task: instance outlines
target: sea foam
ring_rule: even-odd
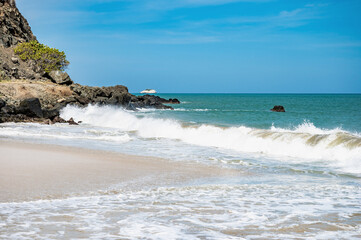
[[[149,117],[140,117],[119,107],[91,105],[85,108],[80,108],[73,106],[69,106],[63,109],[61,116],[66,119],[72,117],[77,121],[82,121],[87,124],[95,126],[107,127],[127,132],[135,132],[140,138],[161,138],[181,141],[185,143],[208,147],[213,147],[232,150],[240,152],[262,154],[266,156],[283,157],[288,161],[296,161],[300,158],[306,161],[327,161],[327,165],[333,165],[341,168],[348,172],[357,173],[361,173],[361,138],[358,134],[354,134],[337,128],[329,130],[317,128],[311,122],[306,122],[293,129],[287,129],[272,127],[269,129],[260,129],[243,126],[226,127],[204,124],[194,126],[172,119]]]

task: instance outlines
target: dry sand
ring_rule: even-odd
[[[0,145],[0,202],[7,202],[57,198],[62,198],[72,196],[80,196],[84,194],[96,194],[100,191],[108,191],[129,188],[141,188],[155,186],[164,186],[178,184],[203,178],[236,175],[240,174],[238,171],[194,163],[174,162],[159,158],[135,156],[102,151],[98,151],[61,146],[33,144],[21,142],[10,142],[1,140]]]

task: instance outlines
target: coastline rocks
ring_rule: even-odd
[[[66,123],[67,121],[62,118],[58,116],[54,117],[54,119],[52,120],[52,124],[59,123]]]
[[[95,87],[83,86],[78,84],[74,84],[70,86],[76,95],[74,104],[81,106],[85,106],[90,103],[104,105],[116,105],[124,107],[131,110],[136,110],[136,108],[145,108],[168,109],[173,109],[173,108],[162,104],[165,103],[170,103],[170,101],[161,98],[157,96],[152,95],[136,96],[129,93],[127,87],[120,85],[113,86],[109,87]],[[177,99],[175,102],[172,98],[172,102],[176,103]],[[69,103],[69,100],[66,101]]]
[[[29,117],[32,117],[43,118],[43,111],[42,111],[40,102],[38,98],[28,98],[30,99],[26,99],[20,102],[19,108],[17,109],[17,113],[23,114]]]
[[[172,99],[171,98],[167,100],[162,102],[162,103],[175,104],[180,104],[180,101],[177,99],[176,98]]]
[[[146,95],[142,96],[132,96],[131,102],[130,105],[130,109],[136,110],[138,108],[147,108],[166,109],[173,109],[172,107],[165,105],[163,105],[161,98],[157,96],[151,95]]]
[[[285,111],[284,107],[280,105],[278,105],[274,106],[271,110],[271,111],[276,112],[285,112]]]
[[[179,103],[178,99],[164,99],[153,95],[137,96],[130,94],[125,86],[119,85],[111,87],[90,87],[77,84],[73,84],[69,87],[64,86],[60,87],[44,84],[32,83],[30,80],[29,82],[20,84],[15,82],[13,83],[0,84],[4,97],[0,99],[0,122],[32,122],[49,124],[49,119],[52,123],[68,123],[72,125],[77,125],[74,120],[65,121],[59,117],[61,109],[69,105],[74,105],[80,107],[85,107],[89,104],[109,105],[113,105],[136,111],[139,108],[174,109],[162,103]],[[25,95],[35,95],[36,97],[21,99]],[[11,95],[15,89],[19,95]]]
[[[89,104],[110,105],[114,105],[133,110],[139,108],[174,109],[171,107],[162,104],[165,103],[180,103],[175,99],[168,100],[153,96],[135,96],[129,93],[127,87],[120,85],[109,87],[92,87],[75,84],[67,73],[60,71],[53,71],[48,74],[44,72],[39,64],[34,60],[24,61],[20,58],[14,55],[14,47],[21,42],[28,42],[32,40],[36,40],[27,21],[21,14],[17,8],[14,0],[0,0],[0,97],[0,122],[32,122],[48,124],[55,123],[62,123],[77,124],[74,120],[65,121],[59,117],[60,110],[68,105],[75,105],[83,108]]]
[[[116,105],[120,105],[126,107],[129,103],[132,95],[128,91],[127,87],[120,85],[109,87],[95,87],[83,86],[78,84],[74,84],[69,87],[76,95],[74,98],[76,105],[84,106],[90,103],[105,105],[104,104]],[[68,102],[71,100],[69,99],[66,101]]]
[[[70,77],[66,72],[58,71],[51,71],[49,74],[49,76],[52,82],[53,82],[60,85],[69,85],[73,84],[73,82]]]
[[[6,106],[6,102],[4,100],[0,99],[0,110],[4,107]]]
[[[148,108],[150,107],[160,109],[173,109],[172,107],[164,105],[162,104],[178,104],[181,102],[177,99],[169,99],[169,100],[162,98],[158,96],[152,95],[145,95],[141,96],[134,96],[132,97],[131,106],[134,108]]]
[[[11,122],[16,122],[14,123],[21,122],[25,122],[38,123],[42,123],[44,122],[44,118],[42,118],[30,117],[23,114],[0,114],[0,123]]]
[[[51,120],[54,119],[59,116],[61,108],[59,105],[58,107],[56,107],[49,109],[43,109],[43,117]]]

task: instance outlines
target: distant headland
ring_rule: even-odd
[[[165,104],[179,103],[179,101],[172,99],[168,100],[152,95],[137,96],[130,94],[127,87],[120,85],[108,87],[98,87],[84,86],[73,82],[71,78],[64,70],[69,63],[64,52],[47,46],[38,42],[30,27],[28,22],[19,11],[14,0],[0,0],[0,123],[9,121],[18,122],[35,122],[46,123],[65,122],[59,116],[60,110],[69,104],[76,105],[82,107],[92,104],[108,104],[121,106],[128,109],[135,110],[139,108],[173,109]]]

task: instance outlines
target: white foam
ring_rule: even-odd
[[[17,203],[0,203],[0,212],[2,228],[0,232],[0,238],[9,239],[71,239],[75,238],[94,239],[238,239],[246,238],[279,239],[356,239],[361,233],[359,211],[359,204],[361,199],[360,188],[356,186],[326,185],[311,184],[274,185],[262,184],[226,185],[221,184],[147,189],[136,191],[121,191],[114,195],[109,195]]]
[[[67,119],[73,117],[76,121],[80,121],[95,126],[107,127],[116,129],[127,132],[132,131],[142,138],[161,138],[179,140],[186,143],[200,146],[213,147],[235,150],[240,152],[262,154],[268,156],[293,157],[284,159],[288,161],[299,161],[299,159],[306,161],[325,161],[326,164],[341,168],[345,171],[355,173],[361,173],[361,140],[360,136],[346,132],[340,129],[325,130],[316,127],[311,123],[307,122],[293,129],[285,129],[272,127],[268,130],[251,128],[243,126],[224,128],[212,125],[185,126],[180,122],[173,119],[164,119],[148,117],[139,118],[134,114],[117,107],[107,106],[93,106],[82,108],[71,106],[66,107],[62,112],[62,117]]]

